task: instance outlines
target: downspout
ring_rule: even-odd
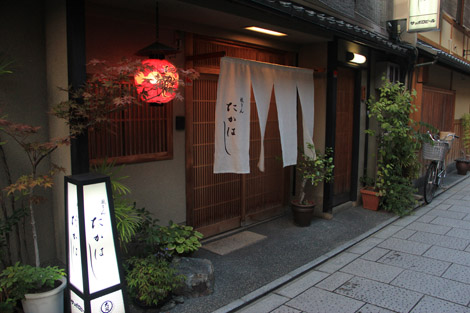
[[[437,63],[438,59],[438,58],[439,57],[435,56],[434,60],[430,62],[426,62],[417,64],[414,64],[414,68],[416,68],[426,66],[433,65]],[[411,73],[413,70],[414,69],[411,69]]]

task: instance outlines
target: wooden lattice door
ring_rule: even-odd
[[[338,204],[349,200],[351,188],[352,160],[353,146],[354,88],[354,70],[345,68],[338,68],[337,91],[336,116],[335,145],[335,152],[334,187],[334,196]]]
[[[191,90],[186,92],[187,139],[186,143],[187,159],[186,165],[187,183],[187,223],[209,236],[278,214],[282,209],[285,199],[286,184],[284,170],[280,161],[281,149],[276,107],[273,95],[269,111],[266,133],[264,142],[265,150],[265,172],[259,171],[257,167],[261,145],[259,125],[255,102],[251,96],[250,151],[250,174],[213,174],[214,150],[215,106],[216,101],[218,76],[220,57],[196,59],[192,65],[201,73],[201,77],[193,83]],[[286,54],[264,51],[252,47],[238,46],[231,43],[223,42],[202,38],[195,38],[193,43],[191,39],[188,44],[193,46],[192,55],[208,54],[223,51],[229,56],[263,61],[281,64],[285,64]]]

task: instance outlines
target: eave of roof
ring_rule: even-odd
[[[470,64],[456,57],[425,42],[421,40],[417,40],[417,47],[421,53],[423,53],[428,56],[436,58],[437,62],[450,67],[456,70],[466,74],[470,74]]]
[[[338,18],[304,6],[292,1],[272,0],[247,0],[261,6],[269,10],[276,11],[287,16],[296,18],[313,24],[318,27],[345,39],[354,40],[369,46],[395,54],[405,56],[409,54],[410,50],[414,50],[409,45],[405,45],[393,42],[383,35],[375,32],[370,31],[362,27],[343,20]]]

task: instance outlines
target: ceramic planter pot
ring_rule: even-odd
[[[303,204],[299,204],[299,203],[295,201],[291,201],[291,206],[293,217],[294,223],[298,226],[302,227],[306,227],[310,226],[311,220],[312,220],[315,206],[315,203]]]
[[[470,170],[470,160],[462,159],[457,159],[455,160],[457,172],[460,175],[466,175],[467,171]]]
[[[373,189],[369,187],[365,187],[360,190],[362,197],[363,207],[366,209],[377,211],[379,206],[380,198],[377,192],[373,190]]]
[[[66,278],[62,276],[61,281],[61,285],[54,289],[46,292],[30,294],[25,294],[25,298],[22,302],[24,313],[64,313],[64,290],[66,286],[67,282]]]

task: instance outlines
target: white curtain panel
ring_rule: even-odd
[[[249,159],[250,127],[250,99],[251,95],[250,90],[251,83],[250,74],[250,63],[239,59],[223,57],[220,63],[220,73],[218,84],[215,118],[215,148],[214,173],[250,173]]]
[[[277,105],[282,150],[283,166],[296,165],[297,155],[297,91],[301,102],[303,121],[303,133],[306,142],[312,143],[313,131],[314,92],[313,77],[313,70],[283,66],[260,62],[225,57],[221,59],[216,105],[215,148],[214,173],[249,173],[250,105],[250,87],[252,83],[260,123],[261,145],[260,160],[257,167],[264,172],[264,139],[270,100],[273,86]]]

